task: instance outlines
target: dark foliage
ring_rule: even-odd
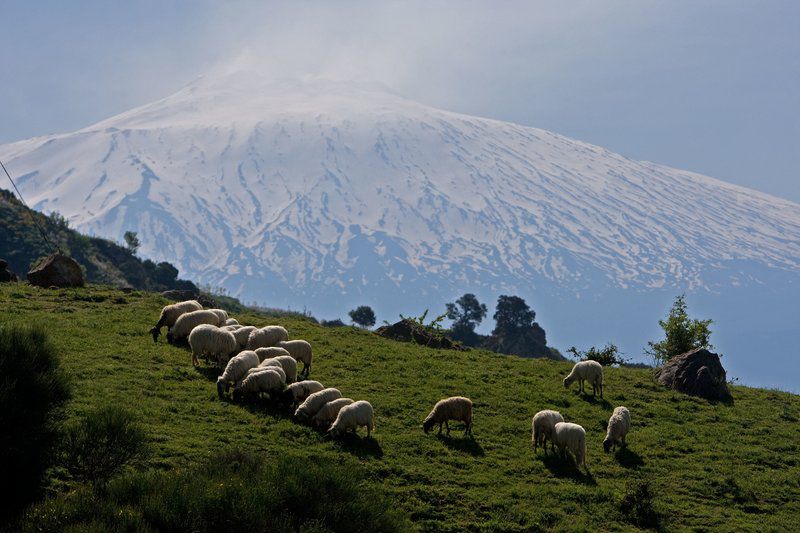
[[[359,470],[329,460],[319,461],[309,457],[274,457],[267,461],[248,453],[228,452],[219,454],[200,466],[180,471],[135,473],[112,480],[106,485],[93,488],[88,487],[47,502],[29,512],[24,523],[26,531],[86,530],[99,531],[189,531],[202,532],[225,531],[403,531],[411,529],[408,522],[385,495],[365,484]]]
[[[476,328],[486,316],[488,311],[486,305],[479,302],[474,294],[467,293],[453,303],[446,303],[446,317],[453,321],[449,336],[454,339],[473,346],[477,345],[480,340],[480,336],[475,333]]]
[[[8,519],[40,495],[46,470],[51,466],[58,435],[57,425],[62,413],[62,407],[70,397],[70,388],[53,347],[42,329],[15,325],[1,325],[0,330],[0,451],[0,480],[0,487],[4,496],[3,504],[0,508],[0,522]]]
[[[712,320],[708,319],[704,320],[690,319],[688,313],[684,294],[677,297],[669,313],[668,317],[664,320],[659,320],[659,324],[664,331],[666,338],[657,342],[649,342],[645,352],[651,356],[656,364],[662,364],[676,356],[700,348],[713,349],[710,340]]]
[[[132,231],[126,231],[123,237],[126,245],[131,252],[135,254],[139,248],[140,244],[137,233]]]
[[[101,483],[122,471],[125,466],[141,462],[147,455],[147,439],[144,431],[130,412],[117,406],[105,406],[97,409],[66,428],[62,449],[64,465],[74,478],[84,482]]]
[[[659,529],[661,520],[653,504],[653,494],[650,485],[647,481],[640,481],[633,484],[628,490],[620,503],[620,510],[627,521],[640,528]]]
[[[377,320],[374,312],[369,306],[360,306],[348,313],[353,323],[367,328],[373,326]]]
[[[320,323],[321,326],[326,327],[342,327],[346,325],[342,320],[338,319],[334,319],[332,320],[322,320]]]
[[[533,326],[535,317],[535,312],[526,304],[525,300],[517,296],[500,295],[498,299],[495,313],[493,317],[496,323],[493,335],[513,335],[529,329]]]
[[[585,351],[580,351],[574,346],[569,348],[566,352],[573,354],[573,358],[579,361],[588,360],[598,361],[602,366],[623,365],[627,363],[627,359],[622,357],[617,346],[611,342],[602,348],[591,347]]]

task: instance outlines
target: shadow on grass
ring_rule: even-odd
[[[377,440],[373,437],[360,436],[347,433],[347,434],[333,441],[336,448],[349,453],[361,459],[371,457],[379,459],[383,457],[383,452],[381,447]]]
[[[278,401],[265,398],[253,399],[243,399],[238,402],[234,402],[230,397],[224,396],[222,401],[245,409],[254,414],[267,415],[276,418],[292,420],[294,411],[286,405]]]
[[[550,454],[540,457],[546,468],[555,476],[561,478],[567,478],[572,479],[580,483],[591,486],[596,486],[597,484],[593,476],[590,472],[583,472],[576,466],[572,457],[568,455],[564,458],[557,454]]]
[[[223,369],[214,366],[204,365],[194,366],[195,371],[207,379],[207,380],[216,382],[217,378],[223,373]]]
[[[606,399],[584,393],[577,393],[580,398],[588,403],[601,406],[605,408],[610,408],[611,404]]]
[[[615,458],[620,465],[626,468],[636,469],[645,464],[644,461],[639,454],[631,450],[626,446],[622,447],[618,447],[614,454]]]
[[[472,436],[454,437],[443,434],[441,435],[437,435],[437,438],[449,448],[454,450],[472,455],[472,456],[481,457],[486,454],[480,444]]]

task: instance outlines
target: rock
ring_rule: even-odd
[[[83,273],[78,263],[70,257],[57,253],[49,256],[40,262],[37,266],[27,273],[28,282],[33,285],[44,287],[79,287],[85,284]]]
[[[514,334],[498,335],[492,335],[483,339],[480,346],[494,352],[529,358],[547,358],[557,360],[566,360],[550,350],[547,346],[545,331],[538,323],[534,322],[531,327]]]
[[[732,401],[732,397],[727,385],[726,372],[722,366],[718,355],[704,348],[700,348],[672,358],[660,368],[656,370],[656,378],[658,382],[667,387],[690,395],[702,397],[714,401]]]
[[[465,351],[469,349],[455,343],[450,339],[443,335],[437,335],[429,331],[410,320],[406,319],[391,325],[379,327],[375,332],[384,337],[403,342],[412,342],[433,348],[453,349],[454,350]]]
[[[0,259],[0,282],[14,282],[18,281],[17,276],[7,268],[9,263],[6,260]]]

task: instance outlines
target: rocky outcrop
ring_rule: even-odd
[[[14,282],[19,281],[17,277],[14,273],[9,270],[7,261],[0,259],[0,282]]]
[[[558,360],[564,360],[564,358],[559,356],[549,349],[547,345],[545,331],[535,321],[530,328],[511,333],[499,334],[494,334],[484,339],[480,346],[494,352],[530,358],[546,358]]]
[[[216,307],[215,301],[209,297],[196,291],[188,290],[168,290],[161,293],[164,297],[170,300],[175,301],[197,300],[205,308],[212,308]]]
[[[77,287],[84,286],[85,282],[83,273],[79,264],[71,258],[60,253],[56,253],[49,256],[43,260],[34,268],[27,273],[27,279],[33,285],[47,288],[50,287]]]
[[[702,397],[714,401],[732,401],[732,397],[727,385],[726,372],[722,366],[718,355],[703,348],[699,348],[672,358],[660,368],[656,370],[656,379],[664,386],[690,395]]]
[[[405,319],[394,324],[380,327],[375,331],[378,335],[395,340],[403,342],[414,342],[417,344],[433,348],[450,349],[464,351],[468,349],[455,343],[450,339],[442,334],[438,334],[418,324],[411,320]]]

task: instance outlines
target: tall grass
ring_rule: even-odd
[[[53,459],[58,436],[58,422],[62,414],[62,407],[70,397],[70,388],[55,351],[42,328],[13,324],[0,324],[0,490],[4,496],[3,504],[0,508],[0,520],[7,520],[40,495],[45,474]]]
[[[193,468],[163,472],[153,471],[122,476],[112,480],[106,485],[87,486],[71,494],[51,500],[32,509],[25,518],[22,531],[59,531],[67,529],[85,531],[162,531],[166,532],[259,531],[405,531],[410,526],[384,495],[364,483],[357,471],[329,461],[310,460],[304,457],[280,457],[268,461],[245,452],[226,451]]]

